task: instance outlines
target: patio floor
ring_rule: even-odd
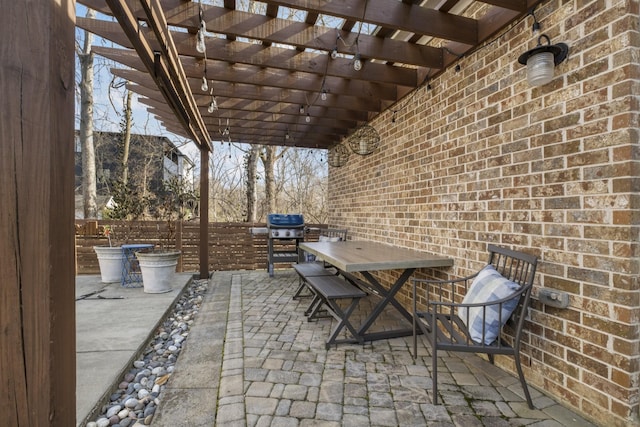
[[[429,349],[419,345],[420,359],[414,364],[410,353],[411,337],[377,341],[363,345],[343,344],[325,350],[325,343],[334,322],[331,318],[309,322],[303,314],[309,299],[292,300],[298,281],[294,271],[282,270],[271,277],[264,271],[217,272],[212,277],[209,290],[153,420],[153,426],[341,426],[565,426],[587,427],[592,424],[531,387],[536,411],[527,408],[518,379],[477,356],[451,354],[441,358],[439,391],[444,405],[432,405]]]
[[[144,348],[149,338],[154,332],[185,287],[191,280],[193,274],[178,274],[171,292],[159,294],[146,294],[141,287],[123,287],[118,283],[102,283],[99,275],[82,275],[76,277],[76,374],[77,378],[76,395],[76,417],[77,425],[82,425],[95,415],[95,411],[121,380],[133,361]]]

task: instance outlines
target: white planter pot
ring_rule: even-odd
[[[100,268],[101,276],[101,281],[104,283],[120,282],[122,280],[123,258],[122,250],[120,247],[100,246],[94,246],[94,251],[96,252]]]
[[[144,253],[140,252],[136,253],[142,275],[144,293],[164,293],[172,290],[172,286],[175,281],[175,274],[178,261],[181,251],[172,251],[170,252],[154,252]]]

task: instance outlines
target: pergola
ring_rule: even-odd
[[[208,147],[211,140],[231,140],[244,143],[319,148],[330,148],[481,44],[515,20],[532,11],[539,0],[425,0],[421,1],[357,0],[353,1],[293,0],[244,3],[233,0],[126,0],[78,0],[81,4],[116,18],[117,22],[77,17],[77,26],[123,47],[119,48],[93,46],[94,53],[124,65],[111,71],[129,82],[128,88],[140,95],[150,111],[171,131],[192,139],[201,147]]]

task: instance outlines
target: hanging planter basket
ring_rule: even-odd
[[[349,150],[342,144],[338,144],[331,148],[328,152],[328,162],[330,166],[335,167],[340,167],[344,166],[347,162],[350,155]]]
[[[369,125],[364,125],[357,129],[348,139],[348,144],[353,152],[360,155],[368,155],[374,152],[378,146],[380,141],[380,137],[376,129]]]

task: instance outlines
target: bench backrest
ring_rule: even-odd
[[[534,278],[537,265],[537,257],[526,253],[516,251],[506,248],[496,246],[489,244],[488,249],[490,254],[488,264],[492,264],[502,276],[522,286],[532,285]]]
[[[320,236],[324,236],[330,238],[337,237],[342,241],[346,241],[347,239],[347,229],[328,228],[326,229],[321,229],[320,232]]]

